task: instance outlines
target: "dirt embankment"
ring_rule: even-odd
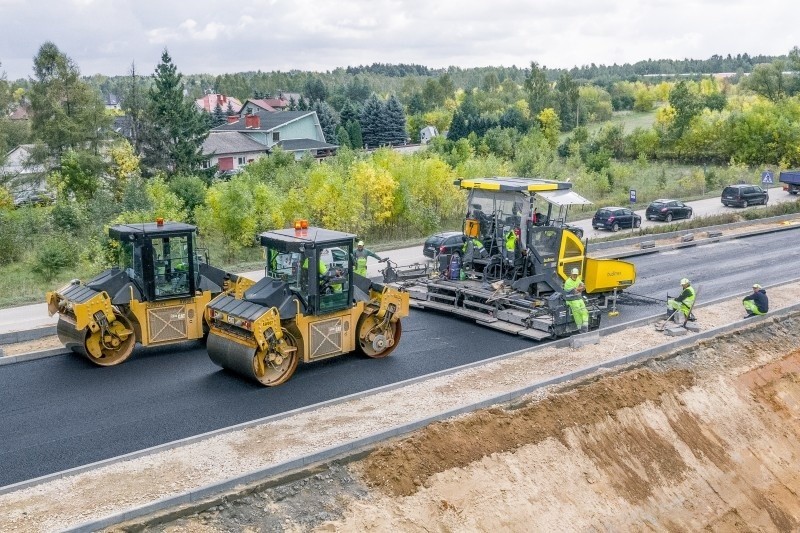
[[[432,425],[405,438],[383,446],[362,459],[346,465],[335,464],[307,478],[238,496],[196,515],[144,528],[154,531],[350,531],[621,530],[797,531],[800,527],[800,350],[795,349],[799,316],[714,339],[632,369],[600,376],[509,405],[485,410]]]

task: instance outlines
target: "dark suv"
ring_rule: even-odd
[[[628,208],[618,207],[606,207],[598,210],[595,214],[592,220],[592,228],[597,229],[603,228],[615,232],[622,228],[638,228],[641,224],[641,217]]]
[[[441,232],[433,235],[426,240],[423,247],[423,253],[426,257],[433,258],[436,254],[445,255],[449,255],[455,252],[461,254],[462,248],[466,238],[462,232],[451,231],[449,232]]]
[[[738,184],[725,187],[721,196],[721,202],[726,206],[731,206],[748,207],[749,205],[760,204],[766,205],[769,199],[767,191],[758,186],[745,184]]]
[[[659,199],[650,203],[646,210],[645,215],[648,220],[662,220],[670,222],[674,219],[686,218],[687,219],[691,218],[693,212],[691,207],[678,200],[666,199]]]

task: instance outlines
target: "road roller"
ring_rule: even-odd
[[[56,291],[46,293],[49,316],[59,313],[57,332],[61,341],[69,348],[84,355],[95,364],[102,366],[117,365],[129,358],[137,342],[147,347],[204,338],[208,330],[204,320],[204,308],[212,298],[226,290],[232,293],[240,292],[254,282],[208,265],[207,256],[195,248],[196,227],[189,224],[158,220],[151,223],[113,225],[109,230],[109,237],[119,245],[119,264],[84,283],[76,279]]]
[[[356,351],[370,358],[385,358],[396,348],[401,336],[401,319],[409,314],[408,292],[374,282],[353,272],[352,255],[355,235],[309,226],[302,220],[292,228],[266,232],[258,235],[266,253],[265,277],[239,294],[229,290],[217,296],[206,307],[206,320],[210,328],[206,346],[211,360],[216,364],[267,386],[278,386],[292,377],[301,359],[305,364]]]

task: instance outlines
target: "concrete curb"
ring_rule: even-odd
[[[322,450],[311,455],[299,458],[166,498],[132,509],[78,525],[64,531],[90,532],[173,507],[192,503],[224,493],[237,486],[244,485],[313,465],[343,458],[366,449],[379,442],[408,434],[432,423],[477,410],[512,401],[540,389],[584,377],[600,370],[626,366],[659,355],[692,345],[698,342],[740,329],[744,326],[754,327],[768,321],[779,321],[800,312],[800,303],[769,314],[728,324],[612,360],[582,368],[573,372],[538,382],[519,389],[400,426]],[[511,356],[507,354],[487,361]]]
[[[63,355],[71,353],[71,350],[64,347],[57,347],[59,348],[54,348],[19,354],[6,356],[0,358],[0,366],[1,366],[36,360],[59,355]]]
[[[15,331],[0,333],[0,345],[16,343],[39,339],[48,336],[56,335],[56,325],[49,325],[47,326],[37,327],[32,329]]]

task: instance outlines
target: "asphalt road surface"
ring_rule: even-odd
[[[346,395],[480,360],[533,345],[533,341],[497,332],[464,320],[432,312],[414,310],[403,324],[403,340],[390,358],[373,360],[350,355],[299,367],[292,380],[276,388],[263,388],[213,365],[202,346],[196,343],[153,349],[137,348],[131,359],[118,367],[99,368],[75,354],[0,367],[0,436],[0,487],[29,479]],[[776,283],[795,278],[800,252],[797,229],[776,233],[630,258],[637,266],[637,280],[618,318],[610,319],[604,315],[601,327],[661,313],[667,293],[677,295],[679,278],[688,277],[699,290],[698,303],[721,297],[747,294],[753,282]]]

